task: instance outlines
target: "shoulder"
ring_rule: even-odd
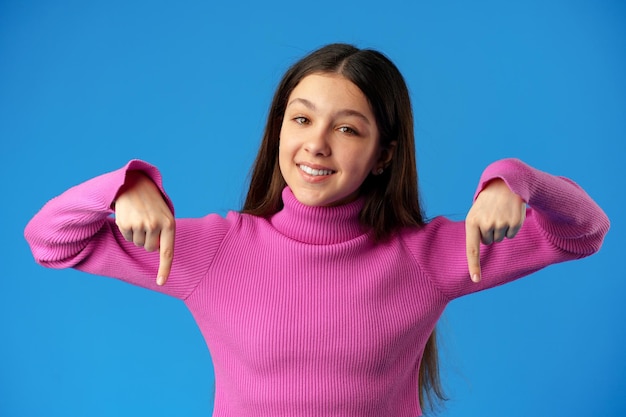
[[[192,243],[196,245],[210,245],[208,246],[219,245],[234,230],[240,227],[242,219],[242,215],[235,211],[230,211],[225,216],[215,213],[208,214],[202,217],[186,218],[176,218],[176,225],[177,242]]]
[[[238,212],[233,210],[228,212],[224,215],[212,213],[199,218],[179,218],[176,220],[178,237],[206,243],[215,243],[226,240],[246,238],[261,233],[267,229],[269,224],[268,220],[262,217]]]
[[[407,227],[400,230],[399,236],[409,248],[417,248],[424,249],[423,246],[429,246],[439,240],[446,240],[464,238],[464,221],[454,221],[443,216],[437,216],[420,227]]]
[[[439,216],[434,218],[421,227],[417,228],[413,227],[401,229],[400,237],[404,244],[417,262],[424,268],[428,270],[435,266],[439,267],[442,263],[448,263],[453,264],[464,263],[465,257],[465,227],[463,221],[455,221],[442,216]]]
[[[437,264],[446,259],[451,257],[455,259],[459,257],[464,258],[465,254],[464,250],[465,244],[465,231],[464,222],[460,221],[454,221],[442,216],[439,216],[432,219],[420,227],[410,227],[404,228],[399,232],[399,237],[408,250],[414,258],[422,267],[427,269],[433,263]]]
[[[205,217],[205,222],[212,227],[224,234],[225,238],[239,238],[253,235],[268,227],[269,221],[262,217],[233,210],[230,211],[223,217],[217,214],[210,214]]]

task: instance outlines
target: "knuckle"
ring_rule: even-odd
[[[163,223],[163,228],[169,230],[174,230],[175,226],[175,219],[170,216],[168,216],[164,218]]]
[[[153,218],[150,218],[145,221],[145,226],[146,230],[150,231],[154,231],[159,229],[159,222],[158,220]]]
[[[466,219],[466,226],[473,228],[475,228],[479,226],[479,220],[476,216],[472,215],[469,215]]]
[[[499,218],[500,219],[495,219],[493,223],[493,226],[495,230],[500,230],[504,229],[508,227],[510,223],[507,219]]]
[[[473,246],[469,246],[467,249],[467,253],[468,257],[473,258],[477,257],[479,254],[479,250],[477,247]]]
[[[170,260],[173,258],[173,249],[169,248],[161,248],[160,253],[162,258]]]
[[[117,218],[115,220],[116,227],[117,226],[120,231],[127,231],[130,229],[128,225],[124,220]]]

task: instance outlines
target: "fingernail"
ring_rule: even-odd
[[[472,281],[476,283],[480,282],[480,276],[477,274],[473,274],[472,277]]]
[[[164,278],[162,276],[158,276],[157,279],[157,285],[162,286],[164,282]]]

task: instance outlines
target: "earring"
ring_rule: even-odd
[[[376,170],[376,175],[381,175],[384,171],[385,170],[381,167]]]

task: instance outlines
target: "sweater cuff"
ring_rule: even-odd
[[[133,159],[127,163],[124,167],[114,172],[117,178],[115,184],[117,185],[110,196],[109,207],[112,207],[115,199],[118,195],[119,191],[125,182],[128,171],[141,171],[151,179],[159,189],[165,201],[174,216],[174,207],[172,202],[164,190],[162,177],[160,171],[153,165],[147,162],[137,159]]]
[[[512,192],[521,197],[524,202],[528,203],[532,195],[532,184],[534,184],[533,178],[535,177],[537,170],[518,159],[512,158],[508,158],[497,161],[491,164],[483,171],[476,191],[474,195],[474,202],[490,181],[497,179],[502,179]]]

